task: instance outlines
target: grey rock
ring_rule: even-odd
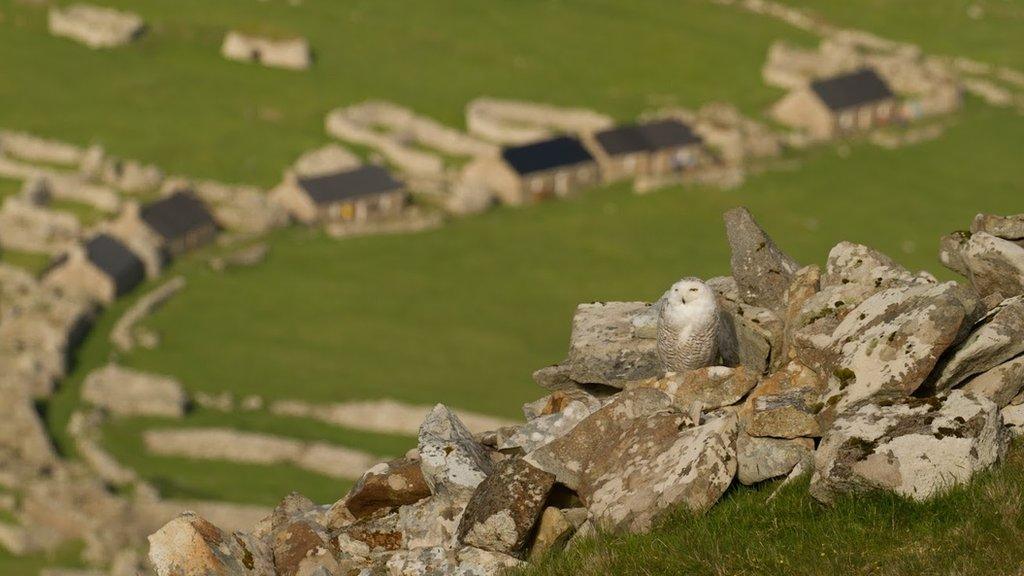
[[[723,417],[697,427],[688,427],[689,420],[680,414],[661,413],[635,420],[617,434],[608,438],[605,449],[586,469],[579,493],[596,524],[606,530],[615,531],[643,532],[649,530],[655,520],[667,511],[681,507],[697,512],[706,510],[716,502],[732,482],[736,472],[736,440],[737,422],[735,417]]]
[[[546,407],[541,414],[529,420],[526,424],[514,427],[505,434],[500,435],[495,445],[500,450],[519,448],[525,453],[531,452],[565,435],[587,417],[602,407],[602,402],[591,396],[590,399],[564,397],[564,404],[558,407],[557,412],[551,407]]]
[[[973,330],[966,339],[948,352],[936,369],[932,385],[937,390],[944,390],[957,386],[970,377],[991,369],[1006,361],[1024,353],[1024,296],[1018,296],[1006,300],[992,310],[974,326]]]
[[[884,254],[866,246],[849,242],[841,242],[832,248],[828,256],[826,271],[821,280],[823,287],[837,286],[855,284],[876,289],[884,289],[921,283],[932,283],[931,278],[916,276]]]
[[[971,236],[970,232],[958,231],[941,237],[940,244],[939,259],[942,264],[951,270],[965,277],[970,277],[970,270],[964,259],[963,252]]]
[[[446,494],[455,499],[468,498],[476,487],[491,471],[491,461],[484,447],[477,442],[455,413],[442,404],[438,404],[428,415],[420,427],[418,449],[424,479],[434,494]]]
[[[545,502],[554,483],[555,477],[517,458],[510,458],[496,465],[493,473],[480,484],[467,506],[459,528],[459,539],[464,544],[491,551],[520,557],[524,553],[533,529],[543,510]]]
[[[608,302],[578,305],[573,319],[569,353],[566,363],[568,379],[585,384],[602,384],[621,388],[625,382],[655,376],[660,371],[655,340],[635,337],[631,320],[648,305],[641,302]]]
[[[569,369],[567,365],[561,364],[557,364],[536,370],[532,375],[533,380],[541,387],[550,390],[557,390],[578,388],[578,384],[569,377]]]
[[[911,394],[925,381],[946,349],[959,342],[976,319],[978,312],[977,301],[972,301],[954,281],[937,285],[925,285],[884,290],[870,297],[848,314],[835,330],[829,343],[830,362],[824,362],[824,373],[831,375],[829,396],[830,407],[836,414],[852,402],[881,393]]]
[[[749,485],[770,479],[787,475],[801,462],[808,462],[813,458],[814,442],[812,438],[797,438],[789,439],[762,437],[754,437],[741,430],[737,438],[737,478],[742,484]]]
[[[831,502],[838,494],[876,489],[888,490],[918,500],[924,500],[951,486],[966,482],[976,473],[994,464],[1004,456],[1008,441],[997,406],[988,400],[956,389],[946,398],[895,398],[884,403],[860,402],[839,415],[821,442],[815,456],[815,469],[811,482],[811,494],[820,501]]]
[[[973,393],[979,396],[988,398],[1001,407],[1008,405],[1024,391],[1024,356],[1019,356],[990,369],[967,382],[963,387],[964,391]]]
[[[579,488],[582,475],[589,464],[605,450],[609,439],[618,437],[623,429],[630,426],[634,420],[659,412],[671,410],[672,398],[660,391],[648,387],[621,392],[611,402],[579,423],[567,434],[526,455],[525,459],[529,464],[555,475],[558,482],[572,489]]]
[[[403,458],[379,464],[365,472],[346,497],[343,503],[354,519],[366,518],[379,510],[393,508],[417,502],[431,495],[431,491],[424,478],[420,461]]]
[[[792,280],[793,275],[800,267],[794,260],[782,252],[773,241],[757,224],[746,208],[735,208],[725,213],[724,217],[727,235],[731,250],[731,263],[732,275],[738,287],[740,300],[747,304],[774,310],[781,308],[786,291]]]
[[[682,410],[687,410],[695,403],[700,403],[703,410],[713,410],[738,403],[757,383],[759,377],[750,370],[741,366],[734,368],[722,366],[715,366],[682,373],[670,373],[660,378],[639,382],[635,387],[652,388],[662,391],[672,398],[674,404]]]
[[[816,415],[820,408],[820,402],[824,386],[818,374],[795,361],[771,375],[755,388],[748,397],[740,413],[746,435],[762,437],[791,438],[820,435],[820,427]]]
[[[968,272],[967,276],[976,290],[984,297],[994,294],[1003,299],[1024,294],[1024,247],[1013,242],[982,232],[972,235],[962,246],[961,259]]]
[[[984,232],[996,237],[1007,240],[1015,241],[1024,240],[1024,214],[1005,216],[982,214],[977,214],[971,224],[971,232],[974,233]]]
[[[452,576],[495,576],[506,573],[511,569],[525,566],[524,562],[512,556],[482,549],[466,546],[456,551],[459,564]]]

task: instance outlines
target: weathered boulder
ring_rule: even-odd
[[[230,538],[218,528],[204,519],[190,512],[186,512],[170,522],[149,537],[150,550],[149,558],[159,576],[235,576],[253,574],[233,552]]]
[[[579,305],[573,318],[569,352],[566,364],[568,378],[578,383],[607,385],[621,388],[625,382],[656,376],[660,368],[654,340],[636,337],[633,330],[632,319],[648,305],[641,302],[606,302]]]
[[[354,545],[366,547],[367,553],[381,553],[403,549],[426,548],[440,546],[449,548],[453,546],[462,513],[466,504],[465,501],[456,502],[444,495],[439,495],[390,511],[383,510],[340,529],[338,544],[339,548],[352,549]]]
[[[540,469],[554,474],[558,482],[572,489],[579,488],[584,471],[592,461],[606,451],[609,439],[620,436],[623,429],[630,427],[634,420],[663,411],[670,410],[672,403],[671,398],[659,390],[641,388],[622,392],[604,407],[586,418],[565,435],[526,455],[526,462]]]
[[[434,494],[447,494],[455,498],[468,498],[479,484],[491,471],[491,461],[484,447],[477,442],[455,413],[442,404],[438,404],[428,415],[420,427],[418,447],[424,479]]]
[[[724,302],[721,307],[722,330],[726,332],[725,339],[733,344],[735,357],[731,359],[726,347],[723,351],[723,358],[727,364],[735,363],[743,366],[757,374],[764,374],[777,363],[783,348],[784,325],[781,318],[771,310],[741,303]]]
[[[573,535],[581,524],[588,519],[588,514],[585,508],[578,508],[563,510],[549,505],[544,510],[538,523],[530,550],[530,561],[535,560],[554,550],[561,549]]]
[[[415,503],[431,495],[431,491],[424,478],[419,460],[402,458],[377,465],[369,469],[359,480],[344,500],[345,506],[355,519],[364,518],[382,509],[396,508],[403,505]]]
[[[317,568],[321,567],[329,573],[337,572],[337,551],[329,535],[323,527],[309,520],[298,520],[287,524],[275,532],[271,545],[276,576],[302,576],[306,574],[315,574]]]
[[[779,314],[782,326],[781,348],[776,355],[778,363],[784,363],[793,359],[791,343],[794,331],[803,326],[798,324],[798,318],[806,303],[821,290],[821,269],[817,266],[805,266],[795,273],[791,284],[787,289],[784,299],[784,306]]]
[[[740,413],[746,433],[751,436],[785,438],[793,438],[820,435],[821,429],[816,416],[821,407],[820,401],[824,386],[819,376],[812,370],[795,361],[768,377],[751,392]]]
[[[983,296],[996,295],[1001,299],[1024,294],[1024,247],[1011,241],[1002,239],[984,232],[980,232],[972,235],[963,242],[960,248],[960,258],[968,273],[967,276],[977,291]]]
[[[703,511],[713,505],[731,484],[736,472],[736,443],[737,421],[733,416],[718,418],[700,426],[690,427],[688,417],[672,413],[659,413],[648,417],[634,420],[617,434],[607,437],[604,449],[587,467],[578,492],[596,523],[606,530],[640,532],[649,530],[654,520],[665,512],[682,506],[696,512]]]
[[[543,510],[545,502],[555,480],[554,475],[543,471],[518,458],[509,458],[497,464],[493,472],[477,488],[467,506],[459,528],[459,539],[464,544],[491,551],[517,556],[522,555],[534,527]]]
[[[999,461],[1005,453],[1007,439],[997,405],[988,400],[957,390],[945,398],[895,398],[883,403],[861,402],[840,414],[821,442],[815,456],[815,470],[811,482],[811,495],[826,503],[843,493],[875,489],[890,490],[916,500],[926,499],[951,486],[969,480],[973,474]]]
[[[749,485],[789,474],[799,463],[812,461],[814,450],[814,441],[810,438],[794,438],[790,439],[752,436],[741,429],[737,436],[737,478],[742,484]]]
[[[941,237],[940,242],[939,260],[942,264],[951,270],[965,277],[970,278],[970,271],[963,257],[963,250],[970,238],[971,233],[964,231],[957,231]]]
[[[531,452],[566,434],[587,417],[602,407],[601,401],[583,391],[577,391],[572,393],[556,392],[552,395],[543,399],[545,405],[536,407],[527,404],[527,415],[536,414],[525,424],[511,428],[506,434],[500,434],[495,447],[501,450],[520,448],[525,454]]]
[[[533,371],[532,377],[535,383],[541,387],[550,390],[560,390],[577,388],[578,384],[569,377],[569,369],[567,365],[561,364],[556,364]]]
[[[879,289],[933,282],[930,278],[923,276],[916,276],[884,254],[866,246],[849,242],[841,242],[832,248],[828,256],[826,271],[821,280],[822,286],[826,287],[853,284]]]
[[[925,285],[884,290],[870,297],[846,316],[833,333],[828,350],[833,360],[824,363],[823,369],[834,376],[830,388],[830,405],[837,412],[853,402],[880,393],[895,392],[901,394],[912,394],[926,379],[945,350],[960,340],[964,332],[977,319],[979,303],[953,281],[938,285]]]
[[[993,309],[974,326],[973,330],[965,340],[950,350],[936,368],[931,384],[937,391],[945,390],[957,386],[970,377],[991,369],[1006,361],[1024,353],[1024,296],[1018,296],[1006,300]]]
[[[1006,216],[983,214],[977,214],[972,222],[970,229],[972,233],[976,233],[983,232],[1002,239],[1013,241],[1017,241],[1024,240],[1024,214],[1011,215]]]
[[[744,303],[777,311],[782,305],[785,294],[794,274],[800,267],[795,261],[780,250],[769,236],[757,224],[746,208],[735,208],[725,213],[724,217],[728,239],[731,250],[731,263],[732,275],[739,289],[739,297]]]
[[[722,366],[713,366],[683,373],[670,373],[660,378],[642,381],[635,384],[636,388],[653,388],[663,392],[672,398],[674,404],[682,410],[688,410],[695,403],[700,403],[702,410],[713,410],[738,403],[757,383],[757,375],[752,371],[742,366],[734,368]]]
[[[468,546],[459,549],[456,554],[460,564],[452,576],[491,576],[504,573],[510,569],[523,566],[524,562],[512,556]]]
[[[1024,356],[1019,356],[998,365],[971,379],[964,385],[963,390],[991,400],[1001,407],[1011,403],[1024,389]]]

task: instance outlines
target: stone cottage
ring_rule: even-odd
[[[308,177],[300,177],[289,171],[285,176],[284,182],[273,192],[273,200],[283,206],[293,218],[303,223],[364,221],[398,216],[406,205],[409,195],[405,184],[396,178],[384,167],[373,165],[364,165],[354,169]]]
[[[561,136],[521,146],[505,147],[498,159],[482,158],[475,163],[480,164],[480,174],[484,175],[488,186],[502,202],[513,205],[519,205],[552,197],[565,197],[578,190],[598,183],[600,179],[600,170],[595,159],[579,139],[567,136]]]
[[[140,221],[158,237],[162,248],[168,256],[173,257],[206,244],[213,240],[218,230],[217,223],[204,203],[189,191],[178,191],[166,197],[142,206],[138,213]]]
[[[677,119],[662,119],[649,122],[616,126],[596,133],[585,139],[601,168],[602,175],[608,182],[638,176],[654,176],[684,171],[697,165],[702,158],[703,140],[687,125]]]
[[[871,69],[862,69],[854,72],[815,81],[804,87],[796,89],[775,105],[770,112],[773,118],[783,124],[804,130],[814,138],[827,139],[872,128],[898,120],[898,107],[894,93],[883,79]]]
[[[44,278],[44,284],[69,292],[74,291],[90,300],[108,304],[139,285],[146,277],[145,264],[129,248],[112,236],[100,233],[82,245],[77,245],[54,261]]]

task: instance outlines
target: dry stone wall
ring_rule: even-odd
[[[525,421],[473,433],[451,409],[440,404],[422,416],[417,445],[403,457],[370,467],[350,491],[331,506],[318,506],[293,494],[250,531],[228,536],[200,516],[186,512],[150,537],[150,558],[159,576],[199,573],[221,565],[242,574],[283,575],[326,573],[496,574],[598,531],[644,532],[671,510],[707,511],[735,481],[746,484],[811,473],[810,495],[827,504],[841,494],[884,489],[921,501],[1000,463],[1024,420],[1024,275],[1024,216],[978,215],[972,230],[944,244],[944,258],[970,274],[970,284],[942,283],[927,273],[913,273],[869,247],[843,241],[831,251],[824,266],[800,266],[741,208],[725,214],[726,236],[732,250],[732,276],[680,282],[656,303],[612,302],[580,305],[575,312],[566,360],[535,372],[534,380],[550,394],[523,406]],[[695,308],[719,318],[714,334],[720,353],[708,366],[677,373],[664,369],[664,345],[691,346],[678,332],[668,341],[661,324],[671,317],[674,326]],[[278,402],[273,411],[346,423],[347,409]],[[240,443],[217,449],[266,457],[276,450]],[[970,244],[977,238],[991,248],[978,265]],[[280,448],[289,459],[302,447],[288,443]]]

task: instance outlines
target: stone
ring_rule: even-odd
[[[460,564],[452,576],[492,576],[505,573],[512,569],[521,567],[525,565],[523,561],[511,556],[468,546],[459,549],[456,554]]]
[[[48,14],[48,28],[52,35],[71,39],[94,49],[115,47],[127,44],[142,34],[145,27],[143,20],[137,14],[86,4],[76,4],[62,8],[51,7]]]
[[[657,338],[657,333],[658,319],[665,297],[663,296],[658,301],[642,309],[632,318],[631,323],[633,328],[634,334],[637,338],[652,339]]]
[[[90,372],[83,383],[82,394],[83,400],[119,416],[153,416],[179,418],[184,415],[187,397],[180,383],[170,377],[136,371],[113,364],[109,364],[101,368]]]
[[[983,296],[997,294],[1003,299],[1024,294],[1024,247],[1013,242],[982,232],[970,236],[961,247],[961,258],[968,271],[968,277],[976,290]]]
[[[834,359],[823,367],[832,377],[828,396],[836,413],[850,403],[880,393],[912,394],[925,381],[946,349],[961,340],[964,332],[977,319],[978,303],[953,281],[937,285],[925,285],[884,290],[873,295],[848,314],[834,331],[828,349]]]
[[[860,402],[839,415],[831,428],[823,438],[815,455],[815,467],[810,488],[813,497],[827,503],[840,494],[877,489],[887,490],[917,500],[924,500],[954,485],[966,482],[976,473],[1003,459],[1008,441],[997,406],[990,401],[956,389],[945,398],[895,398],[883,403]]]
[[[1011,403],[1024,389],[1024,356],[1018,356],[999,365],[971,379],[963,386],[963,390],[991,400],[999,406],[1003,407]]]
[[[982,214],[977,214],[972,222],[970,229],[972,233],[984,232],[1001,239],[1015,241],[1024,240],[1024,214],[1005,216]]]
[[[521,556],[524,552],[535,524],[542,513],[546,499],[555,481],[554,475],[543,471],[518,458],[510,458],[497,464],[493,472],[480,484],[467,505],[459,529],[459,540],[466,545],[514,556]]]
[[[410,505],[403,506],[398,509],[396,526],[404,536],[405,547],[410,549],[440,546],[453,547],[457,535],[459,524],[467,502],[461,501],[454,501],[444,496],[436,496]]]
[[[385,563],[386,573],[390,576],[447,576],[456,572],[458,568],[458,561],[454,552],[442,547],[431,547],[399,551],[391,554]]]
[[[957,231],[942,237],[940,241],[940,247],[939,258],[941,263],[951,270],[965,277],[970,277],[970,271],[963,257],[963,249],[969,240],[971,235],[969,232]]]
[[[168,523],[148,538],[150,547],[149,558],[159,576],[233,576],[249,574],[240,560],[232,554],[227,535],[204,519],[187,511]]]
[[[819,377],[814,371],[795,361],[771,375],[751,392],[740,413],[747,433],[751,436],[783,438],[793,438],[820,435],[821,431],[816,415],[820,407],[820,401],[824,386]]]
[[[769,236],[757,224],[746,208],[735,208],[725,213],[724,217],[726,229],[731,251],[731,263],[732,275],[739,289],[739,298],[744,303],[777,311],[782,305],[786,290],[792,281],[793,275],[800,267],[795,261],[780,250]]]
[[[501,434],[496,444],[498,450],[520,449],[525,453],[531,452],[566,434],[582,421],[600,408],[603,403],[584,392],[579,392],[578,399],[570,399],[566,395],[556,392],[537,416],[529,420],[526,424],[514,427],[506,434]]]
[[[572,489],[577,489],[580,485],[584,471],[591,462],[606,450],[609,439],[617,437],[636,419],[670,409],[672,401],[669,396],[658,390],[641,388],[622,392],[615,396],[611,402],[576,425],[570,432],[525,456],[526,462],[540,469],[554,474],[558,482]]]
[[[625,382],[656,376],[660,369],[654,340],[639,338],[633,334],[632,318],[648,305],[641,302],[606,302],[578,305],[573,319],[569,353],[566,363],[568,378],[578,383],[591,384],[602,384],[621,388]]]
[[[377,465],[369,469],[357,482],[345,499],[345,505],[355,519],[364,518],[382,509],[396,508],[403,505],[415,503],[431,495],[430,488],[425,481],[419,461],[402,458]]]
[[[778,362],[786,362],[793,359],[790,345],[795,330],[801,327],[798,322],[800,314],[807,302],[821,290],[821,269],[817,266],[805,266],[797,271],[794,275],[793,281],[787,289],[784,300],[784,306],[780,313],[783,330],[780,349],[777,354]]]
[[[826,272],[821,279],[822,287],[857,284],[878,289],[884,289],[909,285],[929,280],[914,275],[887,256],[866,246],[849,242],[841,242],[832,248],[828,256]]]
[[[574,388],[578,386],[569,376],[569,367],[563,364],[558,364],[536,370],[532,375],[533,381],[543,388],[550,390],[558,390]]]
[[[812,460],[814,451],[814,441],[810,438],[797,438],[789,439],[751,436],[744,431],[739,431],[737,438],[737,478],[743,485],[751,485],[762,481],[788,475],[799,463]]]
[[[574,402],[580,402],[590,407],[595,411],[602,406],[601,400],[582,389],[577,388],[556,391],[535,401],[523,404],[523,412],[528,422],[537,418],[561,413]]]
[[[763,374],[771,368],[779,356],[782,348],[782,340],[784,333],[784,326],[779,316],[770,310],[740,303],[734,304],[727,303],[722,307],[725,330],[735,335],[730,339],[735,343],[736,362],[757,374]],[[727,356],[723,351],[723,357]]]
[[[308,566],[312,564],[322,566],[330,572],[337,569],[336,552],[329,536],[323,527],[307,520],[294,521],[275,532],[272,547],[275,568],[277,576],[300,576],[300,572],[311,573],[316,566]]]
[[[681,409],[689,409],[695,402],[699,402],[704,410],[713,410],[740,402],[757,383],[759,377],[750,370],[742,366],[734,368],[722,366],[713,366],[683,373],[671,373],[657,379],[651,379],[637,383],[635,387],[653,388],[663,392],[672,398],[674,404]]]
[[[608,531],[645,532],[651,528],[653,522],[665,512],[683,507],[695,512],[701,512],[711,507],[731,484],[736,472],[736,443],[737,419],[730,415],[693,428],[686,417],[672,413],[658,413],[647,417],[634,420],[617,434],[607,437],[604,448],[587,467],[578,491],[596,524]]]
[[[1024,296],[1017,296],[1004,301],[993,309],[973,327],[972,331],[963,342],[951,349],[936,368],[931,385],[935,390],[944,390],[957,386],[970,377],[989,370],[1004,362],[1024,353]]]
[[[575,532],[577,527],[562,509],[550,506],[545,508],[537,525],[537,529],[530,550],[530,561],[536,561],[548,553],[563,548],[568,541]],[[586,509],[577,509],[582,510],[584,520],[586,517]]]
[[[491,461],[484,447],[475,441],[472,435],[454,412],[442,404],[438,404],[428,415],[421,425],[419,432],[418,450],[421,458],[421,467],[424,479],[434,494],[448,494],[455,498],[468,498],[479,484],[491,471]]]

